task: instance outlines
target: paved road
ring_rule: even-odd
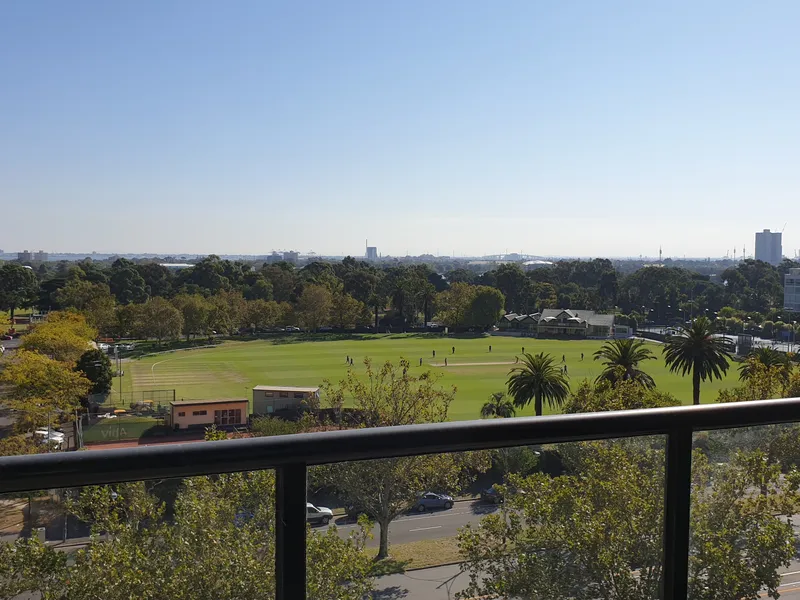
[[[390,544],[399,544],[424,540],[456,536],[459,529],[468,523],[476,523],[484,516],[497,510],[496,506],[483,504],[479,501],[457,502],[453,508],[449,510],[432,511],[422,514],[411,514],[399,517],[393,521],[390,527]],[[340,517],[335,522],[338,530],[342,536],[347,536],[356,526],[350,518]],[[373,539],[368,541],[368,546],[375,547],[379,542],[379,530],[376,525],[373,529]]]

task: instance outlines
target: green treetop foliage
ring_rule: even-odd
[[[460,597],[496,594],[502,597],[633,600],[658,598],[662,575],[664,472],[663,450],[627,446],[606,442],[579,443],[581,472],[553,478],[544,474],[509,478],[517,493],[509,493],[499,512],[483,518],[478,528],[468,524],[459,535],[459,545],[471,583]],[[778,568],[788,565],[795,552],[791,516],[797,510],[799,478],[796,473],[781,479],[779,470],[768,465],[761,453],[735,454],[728,463],[713,466],[697,451],[693,459],[692,532],[690,563],[690,597],[720,600],[754,599],[765,586],[775,598],[779,581]],[[753,486],[766,490],[764,495],[750,493]]]
[[[48,356],[56,360],[67,363],[73,366],[80,356],[89,349],[90,343],[97,335],[97,330],[90,326],[83,315],[71,312],[52,312],[48,316],[46,321],[35,326],[23,339],[22,348]]]
[[[0,310],[9,310],[12,319],[17,308],[29,306],[36,300],[38,289],[38,280],[32,270],[16,264],[6,263],[0,266]]]
[[[41,544],[36,538],[0,546],[0,597],[8,598],[24,592],[39,591],[45,599],[66,598],[81,600],[100,598],[111,600],[213,598],[219,600],[272,599],[275,593],[275,532],[274,473],[264,471],[187,479],[180,484],[171,521],[165,519],[165,507],[143,482],[128,484],[83,488],[68,506],[73,515],[92,524],[93,543],[71,555]],[[307,545],[308,572],[307,593],[310,600],[361,600],[372,588],[368,559],[363,551],[367,533],[362,525],[344,540],[332,529],[320,534],[309,530]]]
[[[663,348],[664,358],[671,371],[680,373],[685,376],[688,372],[692,374],[693,394],[693,404],[698,405],[700,401],[700,385],[701,381],[723,378],[728,369],[731,356],[724,346],[722,340],[713,336],[714,330],[713,325],[705,316],[697,319],[687,326],[682,327],[679,333],[668,338]]]
[[[514,399],[514,404],[519,408],[526,406],[533,400],[536,416],[541,416],[543,412],[543,406],[545,402],[551,407],[561,407],[567,399],[569,392],[569,384],[566,376],[556,364],[552,356],[542,353],[535,355],[524,353],[520,365],[511,369],[507,383],[509,395]]]
[[[410,508],[420,493],[427,490],[455,493],[472,479],[475,473],[489,468],[488,456],[483,453],[464,453],[406,457],[336,464],[315,469],[315,481],[333,487],[347,501],[376,521],[380,529],[379,560],[388,556],[389,542],[389,526],[392,520]],[[368,358],[365,362],[366,373],[363,377],[350,370],[346,379],[336,384],[324,382],[325,397],[332,407],[341,408],[345,397],[352,398],[352,404],[362,416],[366,427],[375,427],[446,421],[448,408],[455,395],[455,389],[447,390],[440,387],[434,374],[426,372],[417,377],[409,375],[410,364],[404,358],[396,365],[388,361],[376,369]]]
[[[72,365],[52,359],[37,352],[19,350],[0,374],[0,383],[10,386],[3,401],[10,410],[18,411],[17,426],[21,431],[29,431],[39,426],[58,421],[58,413],[71,414],[86,398],[92,384],[84,375],[73,370]]]
[[[111,363],[107,353],[97,349],[91,349],[82,354],[76,363],[75,371],[84,375],[91,383],[90,394],[104,394],[110,392],[112,385],[113,375],[111,367]]]
[[[655,388],[655,382],[652,377],[639,368],[643,361],[656,359],[644,340],[630,339],[616,339],[605,342],[601,348],[594,353],[594,360],[602,360],[604,368],[597,380],[605,380],[613,384],[621,380],[632,381],[646,388]]]

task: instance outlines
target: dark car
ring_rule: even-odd
[[[413,509],[419,512],[423,512],[428,509],[438,508],[443,509],[449,509],[453,507],[454,500],[451,496],[447,495],[430,492],[425,493],[420,495],[414,505]]]
[[[504,498],[497,487],[493,485],[489,488],[482,490],[480,496],[481,501],[484,502],[494,504],[500,504],[504,502]]]

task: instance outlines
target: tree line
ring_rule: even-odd
[[[13,311],[19,307],[33,306],[43,311],[71,308],[86,312],[102,334],[128,336],[138,333],[157,338],[203,334],[209,331],[229,333],[236,329],[298,325],[311,330],[326,326],[343,329],[369,325],[399,331],[435,320],[453,329],[486,328],[494,324],[503,311],[527,315],[548,308],[579,308],[620,314],[631,324],[684,322],[701,315],[715,321],[718,330],[755,332],[770,337],[794,326],[795,317],[783,310],[783,275],[799,263],[785,259],[777,268],[761,261],[745,260],[716,274],[700,273],[682,267],[646,266],[624,275],[607,259],[563,261],[527,272],[517,263],[503,264],[481,273],[461,266],[439,273],[426,264],[378,266],[348,257],[338,262],[314,261],[299,269],[289,263],[253,263],[225,260],[211,254],[188,268],[174,271],[156,263],[118,259],[110,264],[88,261],[39,265],[36,270],[13,263],[0,265],[0,309]],[[165,321],[151,331],[136,331],[153,323],[155,317]]]

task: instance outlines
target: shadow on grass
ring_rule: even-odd
[[[378,577],[395,574],[400,574],[405,572],[405,569],[411,561],[409,560],[401,561],[388,557],[388,558],[378,561],[373,562],[370,571],[370,576]]]

